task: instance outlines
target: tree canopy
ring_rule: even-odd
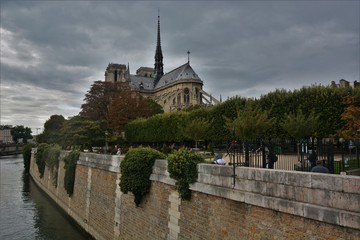
[[[10,131],[14,142],[17,143],[19,142],[19,139],[23,139],[21,140],[26,144],[28,139],[32,139],[32,134],[31,136],[32,131],[29,127],[25,127],[22,125],[18,125],[14,127],[12,127]]]

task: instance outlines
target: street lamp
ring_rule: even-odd
[[[107,154],[108,151],[108,141],[107,140],[108,132],[106,129],[105,134],[106,139],[105,144],[105,150]]]

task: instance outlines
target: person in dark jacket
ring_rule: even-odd
[[[271,148],[270,148],[267,154],[267,168],[272,169],[274,168],[275,161],[276,163],[278,158],[276,155],[273,149]]]
[[[314,151],[313,149],[308,158],[308,159],[311,165],[311,169],[316,166],[317,156],[315,149]]]
[[[321,164],[323,164],[322,160],[317,160],[316,163],[317,165],[311,169],[311,172],[325,173],[329,173],[329,169],[326,167]]]

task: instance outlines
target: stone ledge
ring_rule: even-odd
[[[91,167],[105,170],[118,173],[120,172],[120,163],[124,156],[114,155],[108,155],[92,153],[80,153],[79,159],[77,163],[81,165],[87,166]]]

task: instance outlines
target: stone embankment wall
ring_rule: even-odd
[[[192,192],[192,201],[181,201],[174,185],[174,181],[169,177],[166,160],[157,160],[153,168],[151,192],[144,198],[140,207],[135,207],[132,194],[123,194],[118,187],[120,173],[119,168],[122,157],[87,153],[82,153],[77,165],[74,192],[69,198],[63,186],[64,172],[62,160],[60,164],[57,177],[57,187],[54,186],[52,172],[46,169],[44,176],[40,179],[34,158],[31,163],[31,175],[37,184],[84,229],[96,239],[355,239],[360,239],[360,177],[356,176],[320,174],[237,167],[234,187],[232,167],[207,164],[200,164],[198,181],[191,186]],[[63,152],[61,158],[67,153]]]

